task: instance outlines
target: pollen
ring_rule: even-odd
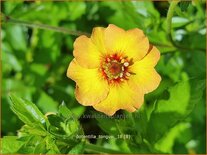
[[[109,55],[104,58],[101,64],[101,68],[102,74],[106,80],[110,83],[118,83],[123,81],[128,80],[128,78],[131,74],[129,72],[129,68],[131,61],[131,60],[129,61],[127,57],[120,56],[117,54],[112,54],[114,55]]]
[[[130,66],[129,65],[129,62],[125,62],[124,65],[126,67]]]

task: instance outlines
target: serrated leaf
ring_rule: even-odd
[[[71,119],[75,119],[75,115],[67,108],[64,102],[59,106],[59,111],[58,109],[59,114],[65,118],[69,119],[73,118]]]
[[[45,142],[44,143],[44,138],[40,136],[36,135],[28,135],[30,134],[26,135],[28,136],[22,137],[18,140],[25,141],[25,145],[16,153],[23,154],[34,154],[37,147],[41,147],[39,146],[40,144],[44,146]],[[44,151],[42,148],[41,152],[42,151],[41,153],[45,153],[46,152],[45,148]]]
[[[34,150],[34,154],[43,154],[47,152],[45,141],[46,140],[44,140],[40,142],[35,146]]]
[[[48,95],[48,94],[43,91],[41,91],[40,94],[39,98],[37,102],[38,107],[45,113],[50,112],[57,112],[58,104],[55,100],[54,102],[54,99]]]
[[[33,123],[36,123],[45,124],[46,121],[44,116],[39,110],[36,106],[36,105],[29,101],[25,100],[22,99],[13,94],[11,94],[10,97],[12,102],[11,107],[12,110],[19,118],[21,120],[26,124],[31,125],[32,127]]]
[[[46,136],[47,133],[45,128],[40,124],[36,123],[35,125],[35,122],[32,126],[24,125],[18,132],[18,136],[21,137],[22,137],[26,136],[31,135]]]
[[[24,142],[20,141],[18,141],[16,136],[3,136],[5,137],[1,139],[2,143],[2,147],[1,150],[3,154],[10,154],[17,153],[20,148],[24,145]]]

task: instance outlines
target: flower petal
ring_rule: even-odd
[[[73,54],[78,63],[83,67],[88,68],[98,68],[100,64],[101,54],[97,48],[93,43],[90,38],[86,37],[87,36],[82,35],[75,40],[74,45],[74,49]]]
[[[75,59],[70,63],[70,64],[67,71],[67,76],[76,82],[77,86],[76,87],[76,93],[75,91],[76,98],[80,104],[87,106],[96,104],[98,103],[107,97],[109,91],[109,87],[107,81],[101,77],[101,75],[98,69],[87,69],[80,66]]]
[[[106,50],[104,42],[104,32],[105,28],[101,27],[94,27],[92,32],[91,39],[94,44],[97,48],[99,52],[104,53],[106,53]]]
[[[149,47],[149,43],[148,38],[144,35],[143,31],[137,28],[130,30],[126,31],[112,24],[110,24],[105,30],[105,42],[106,46],[108,49],[107,51],[111,54],[113,54],[115,52],[119,52],[129,57],[130,60],[132,58],[134,62],[138,60],[140,60],[147,54]]]
[[[137,91],[138,92],[133,91],[125,81],[124,83],[116,85],[110,86],[109,94],[108,95],[106,99],[99,103],[92,106],[98,111],[100,111],[110,116],[112,116],[116,111],[120,109],[124,109],[130,112],[134,112],[135,110],[141,106],[144,100],[144,95]]]
[[[135,75],[130,76],[129,80],[128,81],[129,86],[133,88],[135,90],[142,90],[144,94],[148,93],[156,89],[158,86],[161,80],[161,78],[154,68],[158,61],[160,57],[160,54],[157,48],[156,47],[152,47],[151,51],[140,61],[135,62],[130,68],[130,69]]]

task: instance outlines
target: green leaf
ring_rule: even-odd
[[[11,107],[12,110],[19,118],[21,120],[26,124],[32,126],[34,122],[35,123],[45,124],[46,121],[44,116],[39,110],[36,106],[36,105],[29,101],[25,100],[22,99],[13,94],[11,94],[10,97],[12,102]]]
[[[37,123],[33,123],[33,125],[31,126],[26,125],[22,126],[22,127],[18,132],[18,136],[22,137],[30,135],[31,135],[46,136],[47,134],[46,130],[41,124]]]
[[[170,88],[169,89],[170,98],[167,100],[163,100],[163,99],[158,101],[155,109],[152,113],[150,118],[148,127],[147,132],[147,138],[150,142],[154,142],[158,140],[160,138],[167,132],[168,132],[169,128],[173,127],[180,119],[181,121],[188,111],[188,105],[190,98],[190,88],[188,80],[183,82],[181,82]]]
[[[81,127],[77,119],[75,118],[73,113],[68,109],[64,103],[62,103],[59,107],[59,109],[58,114],[55,114],[47,115],[47,117],[50,123],[49,130],[50,133],[55,136],[65,141],[65,139],[68,143],[72,143],[74,144],[80,140],[75,139],[75,136],[78,134],[82,134],[83,132]]]
[[[172,20],[172,25],[174,28],[179,27],[181,27],[189,23],[190,22],[187,18],[179,17],[173,17]]]
[[[40,141],[35,147],[34,150],[34,154],[41,154],[46,153],[46,147],[45,140]]]
[[[200,103],[200,99],[202,98],[204,87],[205,89],[205,80],[200,79],[194,79],[186,81],[182,81],[177,84],[169,89],[170,97],[168,100],[159,100],[156,106],[156,109],[153,111],[148,124],[147,135],[146,135],[148,140],[153,143],[162,138],[166,133],[167,135],[168,131],[180,121],[182,121],[187,116],[191,113],[194,108],[195,105]]]
[[[71,119],[75,119],[75,115],[67,108],[64,102],[59,106],[59,111],[58,109],[59,114],[65,118],[69,119],[73,118]]]
[[[189,125],[188,123],[181,123],[177,125],[169,130],[168,134],[158,141],[155,145],[156,149],[157,149],[165,153],[172,153],[172,151],[175,139],[181,135],[184,130],[188,129]]]
[[[184,11],[182,12],[186,11],[191,2],[189,1],[181,1],[179,4],[179,5],[181,9],[181,11]]]
[[[41,91],[40,94],[39,98],[37,102],[38,107],[45,113],[50,112],[57,112],[58,107],[58,103],[55,101],[54,101],[52,97],[51,97],[43,91]]]
[[[1,139],[2,141],[2,150],[1,150],[3,154],[10,154],[17,153],[20,148],[24,145],[24,142],[20,141],[18,141],[16,136],[3,136],[5,137]]]
[[[86,10],[86,6],[85,2],[69,2],[68,4],[70,16],[69,15],[69,19],[73,21],[79,18],[84,14]]]
[[[156,111],[155,109],[154,113],[173,112],[176,112],[180,114],[185,114],[188,106],[188,104],[190,97],[190,86],[187,80],[183,82],[179,82],[181,83],[177,84],[173,87],[169,88],[170,98],[167,100],[162,100],[158,101]]]
[[[25,53],[27,50],[26,36],[24,32],[25,29],[28,30],[26,29],[28,28],[24,28],[18,25],[9,25],[6,30],[7,32],[7,38],[9,41],[9,42],[14,49],[14,50],[21,51]]]
[[[12,50],[8,43],[4,42],[2,45],[2,52],[3,50],[2,55],[2,60],[4,63],[4,67],[8,65],[8,67],[10,67],[14,69],[16,71],[21,71],[22,69],[22,67],[19,61],[16,57],[12,52]]]
[[[115,135],[119,134],[119,132],[115,123],[115,120],[112,118],[104,114],[94,112],[96,113],[93,114],[98,116],[96,117],[95,117],[98,122],[99,127],[105,132],[109,134]]]
[[[65,131],[68,135],[76,133],[80,133],[78,132],[82,133],[82,130],[78,121],[74,114],[68,109],[64,103],[64,101],[59,107],[59,115],[65,118],[65,124],[64,122],[63,127]]]
[[[84,152],[84,150],[85,142],[80,142],[80,143],[74,146],[68,153],[69,154],[80,154]]]
[[[40,136],[36,135],[29,135],[25,136],[18,139],[25,142],[25,145],[16,153],[25,154],[34,154],[36,150],[38,152],[37,148],[39,148],[39,151],[41,151],[41,153],[45,153],[46,151],[45,147],[43,150],[43,148],[45,144],[44,138]],[[41,144],[42,146],[40,147],[39,145]]]

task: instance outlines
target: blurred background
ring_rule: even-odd
[[[17,2],[1,2],[1,10],[3,14],[12,18],[33,23],[38,23],[66,28],[70,30],[91,33],[93,27],[98,26],[107,27],[110,22],[125,29],[138,28],[142,29],[149,38],[150,42],[159,48],[162,55],[160,60],[156,68],[161,75],[163,79],[159,89],[145,97],[146,102],[145,107],[151,107],[158,99],[163,102],[175,103],[178,108],[184,104],[192,105],[190,113],[186,112],[185,117],[178,117],[179,123],[167,127],[165,124],[171,117],[175,118],[174,113],[157,117],[148,120],[148,139],[152,138],[152,142],[159,151],[170,153],[205,153],[206,145],[205,134],[206,130],[205,126],[205,99],[206,55],[205,51],[206,45],[206,24],[205,1],[183,1],[176,7],[172,23],[173,39],[179,47],[175,47],[168,37],[166,16],[169,6],[169,2],[165,1],[161,2],[142,1],[112,2],[51,2],[53,1],[43,2],[40,1],[32,2],[21,1]],[[1,107],[2,125],[1,136],[12,135],[16,135],[23,124],[12,112],[9,107],[10,100],[8,94],[12,92],[21,97],[29,100],[35,103],[43,113],[51,112],[55,112],[63,100],[71,110],[79,117],[86,114],[95,112],[92,108],[81,106],[74,97],[74,93],[75,83],[66,77],[66,71],[69,64],[72,59],[73,43],[77,36],[70,35],[47,30],[43,30],[36,28],[30,28],[4,20],[2,23],[1,33],[2,75],[2,109]],[[85,134],[113,134],[105,127],[111,123],[98,120],[94,119],[79,119],[84,129]],[[91,143],[102,145],[109,145],[114,148],[123,147],[120,142],[92,139]],[[156,137],[156,130],[160,133],[166,128],[165,140],[158,141]],[[183,84],[166,91],[170,88],[181,81],[187,81],[187,85]]]

